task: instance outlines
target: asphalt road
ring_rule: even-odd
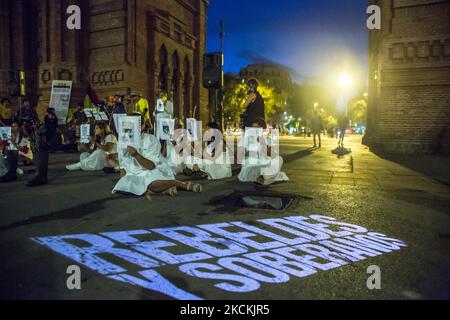
[[[290,178],[289,182],[263,187],[250,184],[239,184],[235,177],[224,181],[202,181],[205,190],[203,194],[180,193],[176,198],[157,196],[139,198],[110,194],[117,176],[100,173],[65,172],[64,165],[75,159],[75,155],[51,154],[50,185],[36,189],[27,189],[24,185],[25,177],[14,183],[0,186],[0,298],[12,299],[168,299],[193,296],[205,299],[450,299],[450,187],[430,177],[401,165],[379,157],[360,144],[360,137],[353,137],[348,141],[346,150],[336,150],[337,140],[325,138],[322,149],[311,149],[311,140],[302,138],[287,137],[281,139],[281,153],[284,159],[283,169]],[[91,269],[98,268],[103,264],[80,255],[77,262],[31,239],[65,235],[96,234],[110,232],[204,225],[240,221],[269,230],[255,221],[261,219],[321,215],[360,226],[402,241],[405,247],[356,261],[342,258],[346,263],[328,270],[316,270],[307,276],[299,276],[279,268],[253,270],[252,274],[224,268],[233,259],[223,260],[207,251],[202,252],[210,255],[195,262],[209,265],[209,272],[233,275],[235,279],[208,279],[190,274],[186,270],[194,266],[187,261],[150,267],[151,261],[142,256],[133,263],[109,254],[100,253],[97,257],[121,267],[122,271],[100,273]],[[235,192],[247,195],[291,197],[291,201],[284,211],[229,207],[223,200]],[[124,273],[140,279],[144,269],[159,275],[163,284],[154,290],[126,283],[110,278]],[[140,235],[140,241],[161,240],[174,242],[178,245],[167,249],[177,255],[201,251],[152,231],[152,235]],[[67,286],[67,267],[74,264],[81,268],[81,290],[69,290]],[[369,290],[366,283],[369,276],[367,267],[377,265],[381,272],[381,289]],[[216,285],[225,282],[240,288],[241,292],[221,288]],[[84,248],[89,245],[78,240],[67,240],[73,247]],[[116,243],[117,248],[131,249],[133,244],[120,245]],[[178,293],[169,292],[171,285],[179,289]],[[248,247],[248,252],[267,251]],[[156,253],[152,261],[159,261]],[[256,238],[261,243],[269,241]],[[244,231],[236,227],[234,232]],[[159,279],[152,277],[153,284]],[[244,259],[240,253],[237,258]]]

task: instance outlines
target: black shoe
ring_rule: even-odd
[[[208,178],[208,174],[204,172],[200,171],[196,172],[194,172],[192,178],[192,180],[203,180]]]
[[[43,185],[47,185],[48,184],[48,180],[45,178],[44,178],[37,177],[32,180],[28,181],[26,185],[28,187],[35,187]]]

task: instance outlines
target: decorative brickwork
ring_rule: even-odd
[[[365,140],[368,145],[382,148],[390,152],[419,152],[424,153],[441,151],[449,147],[442,140],[442,133],[448,125],[450,129],[450,0],[384,0],[372,2],[382,8],[382,30],[370,30],[369,41],[369,94],[368,129]]]
[[[149,102],[154,105],[159,90],[164,89],[173,94],[175,113],[178,117],[189,116],[197,105],[197,117],[201,116],[202,120],[207,121],[209,116],[207,108],[207,92],[202,86],[202,60],[206,46],[206,13],[208,0],[6,0],[0,0],[0,70],[23,69],[27,71],[28,97],[35,101],[39,99],[45,103],[49,101],[52,79],[65,79],[74,81],[72,104],[81,101],[89,82],[101,97],[117,93],[125,95],[139,93],[148,98]],[[66,7],[74,4],[80,6],[82,13],[82,29],[73,31],[66,29]],[[0,96],[7,96],[7,91],[4,81],[0,85]],[[165,56],[159,55],[164,50]]]

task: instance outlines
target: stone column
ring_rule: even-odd
[[[88,36],[89,20],[88,16],[89,4],[89,0],[64,0],[51,2],[44,0],[40,0],[41,20],[40,38],[42,39],[41,54],[42,60],[39,66],[39,87],[43,102],[48,103],[50,99],[52,80],[71,80],[73,83],[71,106],[78,102],[82,101],[86,93],[87,85],[88,43]],[[81,18],[82,16],[81,30],[69,30],[66,25],[69,15],[66,14],[66,10],[71,5],[78,5],[81,9]]]

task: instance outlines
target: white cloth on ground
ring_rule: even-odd
[[[141,147],[138,151],[143,157],[151,161],[155,164],[155,169],[149,170],[140,165],[136,159],[130,156],[123,151],[119,149],[119,157],[120,167],[126,171],[126,175],[120,179],[112,191],[113,193],[120,192],[130,193],[141,196],[147,192],[149,186],[155,181],[164,181],[175,180],[175,177],[170,167],[166,161],[162,159],[160,141],[155,136],[144,133],[141,137]]]
[[[112,143],[113,147],[111,151],[107,152],[103,150],[98,149],[91,153],[85,152],[80,155],[81,170],[86,171],[97,171],[101,170],[107,166],[107,161],[106,159],[109,154],[117,153],[117,140],[114,135],[110,134],[105,139],[105,143]]]
[[[226,161],[227,154],[223,152],[216,157],[212,157],[212,159],[202,159],[198,157],[192,156],[188,158],[186,163],[186,167],[194,171],[194,166],[197,165],[201,171],[207,173],[209,180],[218,180],[228,178],[232,176],[231,164]],[[208,153],[212,155],[212,149],[211,151],[208,146]]]

